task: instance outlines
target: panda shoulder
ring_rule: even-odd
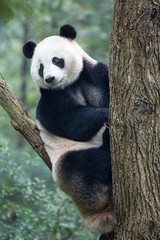
[[[103,88],[103,84],[105,84],[105,86],[107,82],[107,85],[109,81],[108,74],[108,66],[105,64],[100,62],[96,62],[98,63],[93,67],[92,72],[92,74],[94,82],[99,83]]]
[[[96,74],[96,72],[98,73],[105,74],[103,75],[108,74],[108,66],[105,64],[101,62],[96,62],[98,63],[94,65],[93,70]]]

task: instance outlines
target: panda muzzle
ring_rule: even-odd
[[[53,77],[46,78],[45,81],[47,84],[53,84],[53,83],[55,79],[54,75]]]

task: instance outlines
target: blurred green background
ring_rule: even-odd
[[[0,106],[0,240],[84,240],[96,240],[98,236],[86,227],[80,217],[76,209],[69,198],[57,188],[52,179],[51,173],[40,158],[36,154],[20,134],[11,127],[9,118]],[[32,40],[38,43],[44,38],[51,35],[57,35],[60,26],[67,23],[74,25],[78,33],[76,40],[87,53],[97,60],[108,64],[109,54],[109,42],[112,23],[113,11],[113,0],[101,0],[97,1],[89,0],[82,0],[78,1],[70,0],[9,0],[11,1],[1,0],[0,3],[0,75],[6,79],[8,85],[15,95],[21,99],[27,107],[31,116],[35,119],[35,113],[36,107],[39,97],[39,90],[33,82],[30,75],[30,61],[25,59],[22,54],[22,46],[27,40]]]

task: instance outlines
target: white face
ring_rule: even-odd
[[[73,40],[69,40],[65,38],[58,36],[53,36],[45,39],[36,46],[32,60],[31,69],[31,74],[33,79],[39,87],[49,89],[62,89],[71,84],[77,79],[83,67],[83,60],[81,51],[77,48],[77,44]]]

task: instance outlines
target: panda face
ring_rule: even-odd
[[[32,59],[31,70],[31,74],[33,79],[39,87],[49,89],[62,89],[71,84],[77,79],[83,67],[83,59],[81,51],[77,48],[77,44],[73,41],[59,36],[53,36],[45,39],[36,46],[34,52]]]

